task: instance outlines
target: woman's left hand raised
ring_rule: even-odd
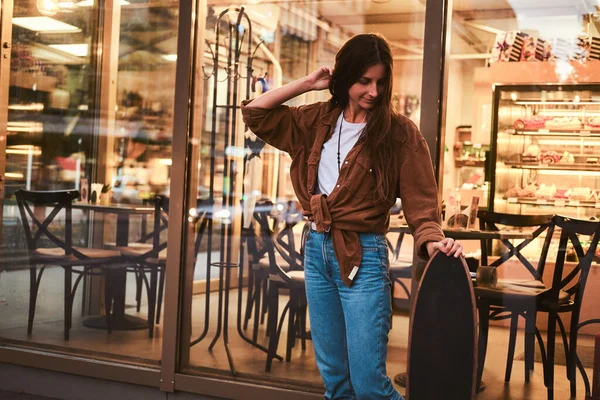
[[[429,257],[432,257],[436,250],[439,250],[449,256],[453,256],[457,258],[463,253],[463,248],[461,244],[455,241],[451,238],[444,238],[443,240],[436,242],[430,242],[426,243],[426,246]]]

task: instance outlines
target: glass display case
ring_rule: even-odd
[[[491,163],[493,170],[489,208],[495,211],[522,214],[559,214],[583,218],[600,215],[600,85],[541,85],[537,86],[496,86],[494,92],[493,133]]]

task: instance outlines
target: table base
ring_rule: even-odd
[[[128,315],[117,318],[112,319],[112,330],[133,330],[148,329],[148,321],[141,318],[136,317]],[[90,328],[99,329],[107,329],[106,318],[105,316],[98,316],[94,317],[88,318],[83,321],[83,325]]]

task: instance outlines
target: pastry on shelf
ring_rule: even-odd
[[[598,164],[599,160],[599,158],[597,157],[587,157],[586,159],[586,163],[589,164]]]
[[[545,122],[545,127],[549,129],[579,129],[582,127],[582,123],[579,118],[563,117],[556,117],[552,119]]]
[[[600,201],[600,190],[596,191],[592,191],[592,193],[589,199],[587,200],[596,201],[596,202]]]
[[[518,185],[516,185],[512,188],[508,189],[505,193],[504,198],[515,197],[520,197],[520,193],[524,190]]]
[[[551,199],[557,191],[555,183],[551,185],[541,184],[539,188],[535,193],[535,197],[539,199]]]
[[[522,189],[518,184],[511,188],[506,191],[503,197],[505,198],[511,198],[518,197],[516,198],[527,197],[535,197],[535,195],[538,190],[537,186],[534,184],[529,185]]]
[[[600,129],[600,117],[591,117],[587,119],[585,126],[589,129]]]
[[[539,160],[538,157],[541,152],[540,146],[533,144],[532,145],[528,145],[525,151],[522,155],[521,158],[521,162],[526,163],[538,163]]]
[[[514,128],[518,130],[529,130],[540,129],[545,127],[545,122],[552,119],[552,117],[549,117],[536,115],[534,116],[518,119],[513,123]]]
[[[523,188],[519,197],[535,197],[535,194],[538,189],[536,185],[535,184],[531,184]]]
[[[567,151],[565,151],[559,161],[559,163],[569,164],[573,164],[575,161],[575,159],[573,155]]]
[[[592,193],[591,189],[587,187],[576,187],[572,189],[569,198],[572,200],[586,200],[591,197]]]
[[[568,197],[567,192],[568,194],[568,189],[557,189],[553,197],[556,199],[567,199]]]
[[[543,164],[553,164],[557,163],[561,160],[561,156],[555,151],[551,150],[552,151],[547,151],[541,152],[538,156],[538,161]]]
[[[539,146],[534,144],[530,144],[532,145],[528,145],[523,155],[532,156],[538,156],[541,152],[541,150]]]

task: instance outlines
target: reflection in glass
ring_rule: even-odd
[[[178,2],[166,1],[140,2],[120,1],[120,12],[114,19],[95,1],[32,0],[15,2],[12,23],[11,67],[9,92],[5,185],[0,286],[0,339],[7,342],[98,357],[115,357],[126,362],[158,364],[161,348],[161,319],[157,310],[162,298],[165,253],[162,245],[149,257],[155,233],[159,244],[166,243],[167,206],[155,200],[157,194],[168,201],[170,177],[172,124],[178,13]],[[86,274],[74,292],[69,340],[62,335],[66,316],[63,304],[68,285],[64,263],[48,262],[40,279],[32,335],[26,334],[30,302],[29,293],[35,282],[31,280],[25,229],[14,194],[19,189],[36,191],[76,190],[79,194],[72,208],[72,220],[64,209],[56,214],[49,231],[64,241],[65,226],[72,226],[72,245],[94,258],[101,254],[111,255],[113,269],[97,268],[98,274]],[[42,221],[52,214],[53,207],[38,203],[30,209]],[[40,242],[40,246],[47,249],[55,247],[56,241],[48,239]],[[97,21],[112,27],[108,32]],[[153,229],[157,217],[159,230]],[[74,269],[82,270],[84,266],[77,264]]]
[[[599,139],[595,135],[594,121],[599,111],[597,86],[589,84],[599,81],[597,62],[600,55],[596,50],[600,35],[597,24],[598,12],[595,2],[583,2],[577,5],[563,3],[564,7],[557,9],[545,1],[480,3],[467,0],[454,2],[450,60],[448,78],[443,190],[445,199],[458,188],[463,193],[484,192],[482,205],[494,211],[522,215],[558,214],[588,219],[599,215],[594,194],[600,190],[595,154]],[[526,398],[536,398],[522,382],[523,342],[524,330],[518,329],[511,385],[503,385],[507,355],[505,344],[509,334],[507,321],[492,321],[483,379],[487,385],[485,392],[498,396]],[[581,360],[591,357],[590,335],[596,333],[597,327],[588,326],[580,331],[578,353]],[[560,368],[556,368],[554,388],[556,398],[571,396],[569,381]],[[543,281],[549,288],[558,246],[558,236],[551,241]],[[545,237],[541,236],[523,250],[524,257],[534,265],[538,262]],[[503,277],[509,279],[525,279],[528,274],[515,264],[503,270]],[[584,298],[582,309],[585,319],[597,317],[595,302]],[[536,354],[536,363],[530,385],[540,385],[545,379]],[[476,256],[481,249],[478,243],[464,242],[466,252]],[[579,397],[583,397],[580,372],[574,377]],[[493,255],[498,255],[505,247],[495,241],[492,247]],[[538,322],[541,336],[546,338],[546,323]],[[559,338],[555,348],[563,347]],[[566,363],[556,358],[556,365]],[[591,286],[585,292],[595,291]],[[592,365],[586,361],[586,370]]]

